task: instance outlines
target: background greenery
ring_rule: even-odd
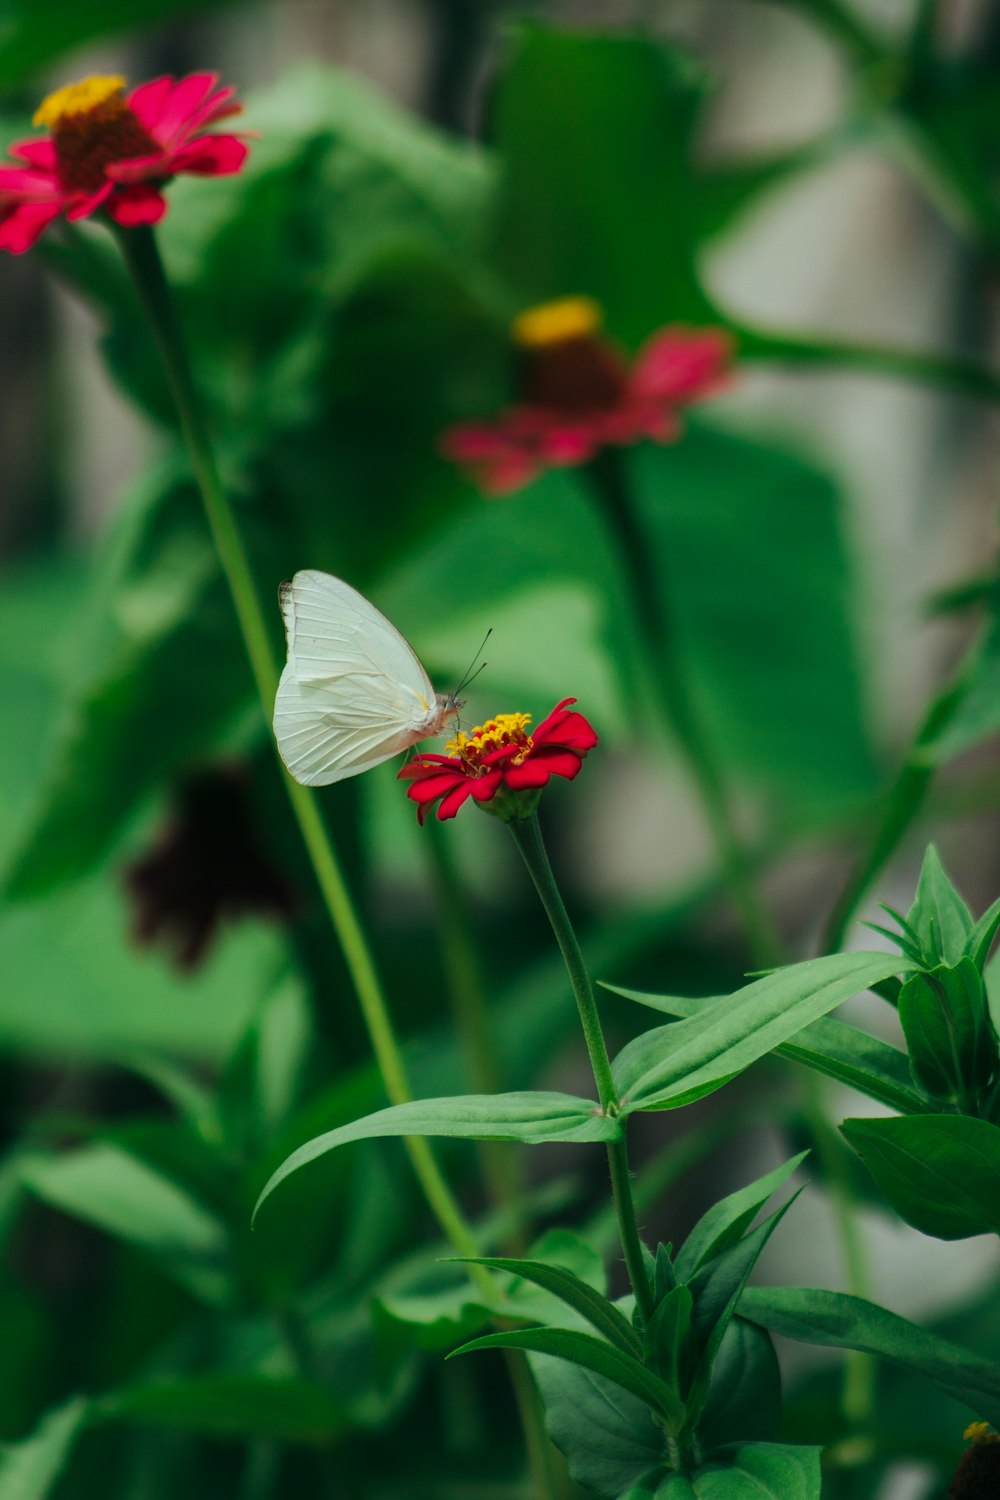
[[[931,829],[956,853],[949,865],[977,913],[996,893],[995,648],[989,420],[1000,382],[987,373],[989,288],[1000,237],[995,181],[996,16],[987,4],[958,32],[922,3],[897,21],[821,0],[788,0],[789,52],[768,6],[750,7],[751,61],[796,88],[797,48],[839,79],[829,122],[814,135],[761,148],[731,102],[754,76],[712,38],[727,5],[653,6],[615,17],[430,2],[403,9],[426,49],[409,108],[330,55],[272,72],[255,56],[245,125],[260,135],[239,178],[173,183],[161,241],[263,596],[301,565],[350,578],[407,633],[439,684],[457,681],[488,626],[494,633],[470,710],[547,709],[572,692],[602,737],[577,786],[550,792],[543,811],[597,977],[636,988],[711,995],[737,988],[750,961],[726,906],[676,754],[657,743],[629,666],[628,604],[580,475],[554,472],[505,502],[485,502],[435,452],[440,429],[507,399],[507,321],[524,304],[569,292],[595,295],[627,348],[667,322],[726,323],[739,338],[743,391],[700,409],[677,445],[631,451],[627,462],[702,710],[760,856],[791,956],[807,955],[933,687],[980,627],[987,634],[960,711],[925,743],[923,764],[945,768],[883,893],[908,906],[921,836]],[[0,267],[5,505],[0,631],[5,729],[0,738],[0,984],[2,1319],[0,1493],[21,1499],[298,1494],[496,1497],[530,1493],[500,1356],[447,1365],[436,1352],[463,1336],[436,1239],[397,1144],[367,1141],[300,1174],[251,1235],[248,1214],[266,1177],[298,1143],[384,1103],[346,975],[320,912],[152,350],[109,235],[83,225]],[[436,934],[433,866],[389,765],[322,798],[372,930],[418,1094],[458,1092],[470,1080],[448,1004],[449,960]],[[254,841],[293,892],[288,920],[228,924],[195,971],[178,969],[166,942],[136,946],[123,873],[155,841],[186,777],[237,763]],[[571,1008],[528,888],[492,821],[467,814],[443,832],[474,917],[502,1087],[576,1086],[582,1067]],[[15,140],[48,85],[126,56],[135,75],[223,60],[239,85],[241,51],[281,20],[235,2],[189,26],[190,5],[9,1],[0,14],[0,134]],[[859,315],[821,335],[790,307],[771,323],[725,289],[753,276],[766,206],[861,153],[908,197],[854,290]],[[676,1240],[706,1204],[776,1158],[775,1134],[811,1140],[788,1064],[767,1060],[730,1092],[682,1116],[652,1116],[640,1138],[649,1225]],[[829,1495],[888,1497],[908,1466],[915,1496],[941,1495],[959,1454],[963,1410],[902,1370],[882,1368],[877,1392],[883,1442],[826,1472]],[[871,397],[874,376],[922,382],[924,427],[940,439],[911,536],[878,506],[912,484],[923,437],[902,405],[866,492],[834,406],[842,382]],[[143,420],[129,478],[94,528],[82,519],[80,444],[112,452],[135,435],[117,407],[85,407],[78,388],[98,378],[72,349],[89,341],[52,287],[93,309],[107,371]],[[533,1229],[572,1219],[591,1255],[608,1255],[601,1166],[540,1146],[526,1167]],[[837,1446],[839,1362],[787,1363],[782,1439]],[[973,1286],[937,1325],[971,1350],[996,1351],[996,1266],[977,1241],[951,1248]],[[891,1306],[895,1259],[912,1251],[870,1179],[844,1151]],[[877,309],[897,261],[911,277],[916,244],[937,254],[937,279],[911,282],[913,338],[887,348]],[[478,1185],[474,1148],[459,1142],[441,1155],[489,1243],[503,1241]],[[641,1011],[609,996],[605,1014],[620,1043],[644,1028]],[[930,596],[974,576],[933,635],[924,624]],[[821,253],[806,230],[787,234],[787,266]],[[830,1156],[814,1152],[810,1193],[821,1201]]]

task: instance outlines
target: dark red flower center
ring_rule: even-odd
[[[59,178],[63,187],[74,192],[93,193],[106,183],[106,168],[111,164],[156,153],[161,149],[129,107],[125,98],[125,80],[115,76],[90,78],[61,89],[44,100],[34,118],[34,123],[49,126],[54,144]]]
[[[521,401],[575,415],[614,408],[624,392],[627,376],[626,363],[612,343],[601,332],[601,309],[590,298],[570,297],[527,310],[514,322],[512,334],[517,356],[516,384]]]

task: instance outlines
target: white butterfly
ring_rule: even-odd
[[[287,663],[281,675],[274,710],[274,731],[281,757],[293,778],[306,785],[327,785],[369,769],[426,737],[441,733],[462,706],[453,695],[436,694],[425,669],[403,636],[378,609],[342,580],[317,570],[303,570],[281,585],[279,595],[287,636]]]

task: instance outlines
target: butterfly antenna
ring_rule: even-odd
[[[455,701],[460,694],[480,673],[489,664],[485,661],[481,662],[477,668],[477,663],[492,633],[492,626],[487,631],[466,672],[451,696]]]

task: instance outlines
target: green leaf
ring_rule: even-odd
[[[930,972],[912,975],[903,986],[898,1001],[899,1017],[906,1037],[914,1081],[929,1094],[940,1099],[965,1103],[988,1082],[994,1067],[996,1052],[988,1022],[985,993],[980,972],[971,958],[964,957],[954,966],[940,965]]]
[[[922,1113],[934,1108],[914,1090],[907,1056],[899,1049],[848,1024],[827,1016],[810,1024],[793,1039],[774,1049],[776,1055],[795,1061],[846,1084],[900,1113]],[[724,997],[694,997],[653,995],[629,991],[629,998],[657,1011],[683,1018],[696,1015],[707,1006],[720,1003]]]
[[[770,1197],[792,1174],[805,1159],[809,1152],[802,1152],[752,1183],[721,1200],[711,1207],[694,1226],[675,1258],[675,1271],[679,1281],[688,1282],[703,1265],[737,1242]]]
[[[769,1441],[777,1430],[781,1412],[781,1375],[772,1341],[766,1330],[736,1315],[727,1327],[714,1363],[709,1391],[697,1425],[698,1444],[709,1457],[716,1448],[737,1442]]]
[[[985,1120],[966,1116],[941,1114],[887,1119],[848,1119],[841,1124],[842,1133],[871,1171],[883,1193],[904,1220],[922,1232],[940,1239],[955,1240],[989,1232],[1000,1233],[1000,1127]]]
[[[641,1344],[630,1323],[617,1308],[597,1291],[563,1268],[535,1260],[505,1257],[460,1257],[460,1263],[477,1264],[508,1272],[532,1282],[553,1294],[575,1310],[611,1343],[624,1352],[633,1356],[641,1355]]]
[[[820,1457],[821,1449],[768,1443],[749,1443],[734,1448],[727,1454],[699,1468],[689,1477],[655,1470],[617,1500],[820,1500],[821,1486]]]
[[[1000,1366],[995,1361],[973,1354],[885,1309],[848,1294],[808,1288],[762,1287],[745,1290],[740,1299],[739,1314],[781,1336],[826,1347],[853,1349],[876,1356],[922,1376],[948,1395],[973,1409],[979,1417],[996,1425],[1000,1420]]]
[[[453,1351],[449,1358],[472,1351],[490,1348],[520,1349],[563,1359],[603,1377],[637,1397],[676,1429],[684,1422],[684,1411],[670,1387],[640,1362],[604,1341],[584,1332],[550,1328],[538,1328],[493,1334],[470,1342]]]
[[[647,1404],[611,1381],[566,1360],[530,1353],[528,1358],[544,1404],[546,1430],[557,1447],[565,1454],[570,1474],[580,1484],[602,1496],[616,1497],[656,1467],[662,1473],[667,1457],[665,1436],[662,1426],[654,1418]]]
[[[927,849],[919,878],[915,900],[907,916],[908,926],[914,930],[921,943],[926,963],[930,966],[941,964],[956,965],[963,956],[974,926],[970,911],[945,871],[936,847],[932,843]]]
[[[180,974],[166,965],[160,953],[127,942],[127,914],[120,894],[106,874],[95,876],[42,900],[18,904],[0,913],[0,971],[3,975],[4,999],[0,1011],[0,1047],[36,1058],[101,1062],[117,1057],[127,1066],[138,1050],[204,1061],[227,1055],[256,1007],[264,1001],[288,961],[285,941],[273,928],[248,923],[222,936],[203,967],[196,974]]]
[[[741,1240],[701,1267],[689,1284],[694,1299],[693,1328],[702,1352],[688,1398],[692,1410],[698,1412],[707,1395],[715,1361],[727,1329],[736,1311],[740,1295],[755,1265],[775,1228],[798,1197],[797,1193]]]
[[[966,945],[966,953],[973,961],[980,973],[984,972],[992,946],[1000,929],[1000,898],[998,898],[978,920],[973,927]]]
[[[768,1443],[749,1443],[732,1450],[727,1467],[704,1466],[692,1477],[691,1485],[696,1500],[821,1500],[820,1447],[791,1446]],[[657,1494],[659,1500],[676,1500],[669,1484]],[[678,1499],[684,1493],[678,1490]]]
[[[75,1443],[90,1416],[91,1403],[83,1397],[74,1397],[48,1413],[29,1436],[16,1443],[0,1445],[0,1490],[5,1500],[48,1500],[65,1468]]]
[[[175,1183],[115,1145],[100,1142],[56,1157],[28,1159],[21,1168],[23,1184],[51,1206],[93,1225],[111,1235],[138,1246],[152,1256],[162,1269],[198,1296],[216,1304],[228,1294],[227,1254],[228,1242],[224,1225]]]
[[[251,677],[196,495],[171,466],[146,477],[125,505],[130,514],[117,550],[124,555],[113,579],[106,580],[109,644],[67,713],[34,812],[8,876],[6,894],[12,898],[38,895],[87,872],[107,852],[144,799],[178,768],[220,746],[251,697]]]
[[[690,155],[704,86],[694,66],[678,53],[640,37],[522,25],[500,84],[494,118],[503,171],[497,230],[497,256],[522,305],[570,294],[592,295],[605,307],[612,332],[632,345],[670,319],[717,321],[695,272]]]
[[[642,1352],[645,1362],[657,1371],[683,1402],[685,1398],[694,1350],[691,1335],[693,1301],[690,1288],[679,1284],[661,1299],[646,1327]]]
[[[327,1152],[352,1141],[388,1136],[431,1136],[482,1139],[515,1140],[531,1144],[549,1141],[574,1142],[612,1141],[620,1138],[622,1124],[602,1114],[598,1103],[555,1092],[518,1092],[494,1095],[470,1095],[413,1101],[385,1109],[317,1137],[300,1147],[273,1173],[259,1196],[255,1212],[280,1183],[293,1172]]]
[[[912,967],[905,959],[882,953],[846,953],[810,960],[778,970],[742,989],[734,995],[674,1025],[647,1032],[629,1043],[613,1062],[613,1073],[627,1113],[640,1109],[677,1107],[707,1094],[792,1037],[803,1028],[870,985]],[[635,999],[635,992],[607,985],[612,991]]]
[[[327,1443],[346,1427],[345,1415],[332,1396],[319,1386],[300,1380],[266,1378],[258,1375],[220,1374],[194,1379],[139,1385],[115,1394],[102,1403],[103,1412],[112,1418],[225,1438],[270,1439],[289,1442]]]

